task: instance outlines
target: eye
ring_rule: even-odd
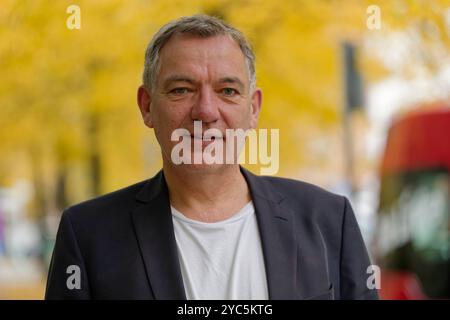
[[[190,90],[188,88],[182,87],[177,88],[173,89],[169,92],[176,95],[182,95],[187,94]]]
[[[232,97],[233,96],[239,93],[238,92],[236,89],[232,88],[224,88],[223,90],[222,88],[222,93],[226,96]]]

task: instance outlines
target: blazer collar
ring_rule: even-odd
[[[285,197],[281,194],[271,185],[269,181],[255,175],[241,167],[241,171],[245,177],[250,190],[257,218],[264,256],[269,295],[269,299],[296,299],[296,294],[295,287],[296,283],[297,265],[297,258],[296,243],[292,211],[287,207],[283,207],[282,203]]]
[[[135,198],[141,203],[132,212],[134,226],[150,284],[156,299],[186,299],[178,256],[174,233],[167,186],[162,170],[149,180]],[[270,299],[293,299],[296,295],[295,290],[297,267],[296,241],[295,237],[292,211],[288,208],[281,206],[284,196],[275,190],[268,181],[253,174],[241,167],[241,171],[245,178],[249,187],[257,218],[264,258]]]
[[[176,242],[174,234],[168,191],[162,170],[149,180],[137,195],[136,198],[140,203],[132,212],[132,217],[137,238],[147,274],[147,278],[150,284],[155,299],[164,300],[185,300],[186,298],[178,256]]]

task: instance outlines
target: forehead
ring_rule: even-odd
[[[242,80],[248,80],[248,74],[244,56],[237,42],[228,35],[223,35],[208,37],[201,37],[193,35],[188,35],[178,34],[171,37],[167,43],[162,48],[160,52],[160,66],[158,78],[163,78],[169,76],[173,73],[187,73],[192,76],[209,76],[237,76],[242,78]]]

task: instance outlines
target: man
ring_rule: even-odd
[[[178,141],[172,141],[174,131],[180,129],[192,139],[192,145],[200,143],[200,153],[217,140],[227,140],[225,136],[206,137],[195,133],[194,121],[201,121],[203,131],[214,129],[221,133],[231,129],[251,129],[256,127],[263,93],[255,85],[254,55],[242,33],[218,19],[203,14],[176,20],[164,26],[155,36],[147,48],[142,86],[138,90],[137,100],[145,124],[154,130],[162,151],[163,169],[151,179],[69,208],[63,213],[50,268],[46,295],[48,299],[302,299],[377,299],[377,292],[367,287],[369,258],[354,215],[347,199],[303,182],[273,177],[258,177],[240,167],[238,163],[173,163],[173,150]],[[194,149],[191,154],[195,158],[199,151]]]

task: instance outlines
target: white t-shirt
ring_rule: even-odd
[[[237,213],[228,219],[213,223],[200,222],[188,218],[171,206],[174,229],[182,275],[187,299],[221,299],[225,300],[240,299],[264,300],[268,298],[268,292],[265,268],[259,232],[253,203],[249,202]]]

